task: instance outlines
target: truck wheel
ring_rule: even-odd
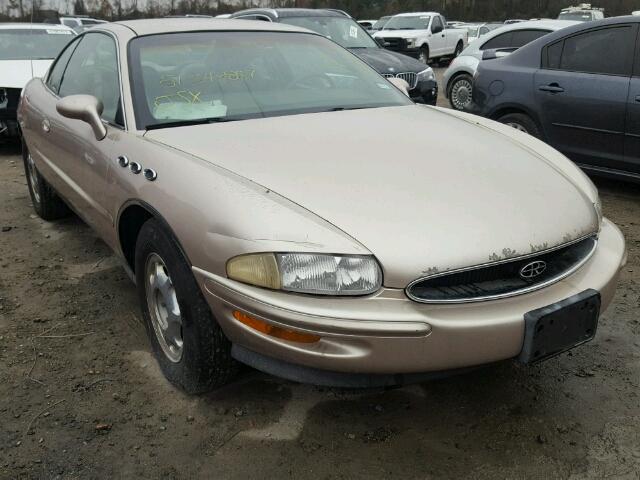
[[[40,218],[49,221],[60,219],[69,216],[71,212],[65,203],[56,193],[50,185],[38,171],[33,158],[23,139],[22,144],[22,152],[23,160],[28,187],[33,206],[35,211]]]
[[[420,48],[418,59],[421,62],[428,65],[430,60],[429,55],[430,55],[429,48],[429,47],[425,45],[421,47]]]
[[[142,227],[136,243],[135,268],[137,288],[147,332],[153,351],[163,373],[170,382],[190,394],[203,393],[224,385],[237,374],[238,364],[231,356],[231,344],[222,331],[205,300],[188,263],[171,234],[155,219],[150,219]]]
[[[449,101],[452,108],[456,110],[463,111],[467,109],[471,105],[472,99],[472,92],[473,78],[467,74],[461,74],[454,78],[449,85],[448,92]]]
[[[527,115],[522,113],[513,113],[504,115],[498,119],[499,122],[509,126],[525,133],[527,133],[537,138],[540,138],[540,131],[535,121]]]

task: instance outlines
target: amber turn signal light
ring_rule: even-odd
[[[302,343],[314,343],[320,340],[320,336],[288,330],[280,327],[271,325],[261,320],[257,319],[235,309],[233,313],[234,318],[240,322],[260,332],[270,336],[293,342]]]

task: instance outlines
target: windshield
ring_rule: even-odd
[[[342,17],[328,17],[296,17],[282,18],[280,23],[284,23],[305,28],[320,34],[334,41],[345,48],[379,48],[378,44],[373,40],[359,24],[350,18]]]
[[[74,36],[72,32],[67,30],[53,29],[49,30],[45,29],[0,29],[0,60],[8,60],[51,59],[56,58],[58,54]]]
[[[324,111],[406,105],[413,104],[410,100],[366,64],[343,48],[320,36],[311,34],[280,32],[238,32],[201,32],[154,35],[137,38],[130,42],[129,60],[136,118],[139,129],[158,128],[162,124],[191,123],[205,119],[223,121]]]
[[[388,16],[387,17],[383,17],[381,18],[373,24],[372,29],[375,30],[379,30],[383,28],[389,20],[392,17]]]
[[[589,12],[582,12],[576,11],[578,12],[561,12],[558,19],[565,20],[582,21],[584,22],[592,20],[592,14]]]
[[[429,23],[431,16],[394,16],[384,26],[383,30],[423,30],[428,28]]]

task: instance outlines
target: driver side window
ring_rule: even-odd
[[[94,96],[103,102],[104,107],[102,118],[111,123],[123,126],[122,109],[121,105],[116,46],[114,40],[106,34],[96,33],[86,33],[73,53],[66,69],[58,92],[60,97],[78,94],[86,94]]]
[[[442,22],[439,16],[435,16],[433,19],[432,26],[432,31],[436,32],[444,30],[443,29],[443,27]]]

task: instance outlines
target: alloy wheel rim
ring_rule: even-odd
[[[529,133],[527,129],[522,125],[518,123],[514,122],[508,122],[505,124],[517,130],[525,133]]]
[[[451,95],[454,106],[457,110],[463,110],[470,104],[472,96],[472,86],[470,82],[466,80],[459,80],[453,86]]]
[[[37,203],[40,203],[39,182],[35,165],[32,155],[28,152],[27,156],[28,176],[28,180],[30,184],[34,198]]]
[[[182,328],[182,317],[174,286],[165,263],[159,255],[152,253],[147,259],[145,269],[145,286],[147,303],[152,325],[158,341],[166,357],[173,363],[178,363],[182,358],[184,346]]]

